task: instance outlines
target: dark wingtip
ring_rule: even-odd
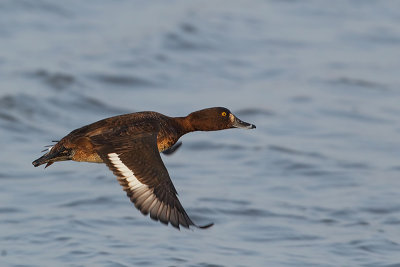
[[[176,152],[176,151],[182,144],[182,142],[180,141],[174,144],[174,145],[162,152],[165,155],[171,155]]]
[[[213,226],[215,224],[213,223],[209,223],[209,224],[202,226],[197,226],[198,228],[203,229],[207,229]]]

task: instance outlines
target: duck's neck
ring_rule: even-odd
[[[175,120],[178,124],[181,132],[182,134],[183,135],[190,132],[199,131],[212,131],[216,130],[215,127],[211,127],[212,125],[208,123],[205,123],[205,119],[200,117],[197,117],[195,113],[192,113],[185,117],[176,117]]]
[[[194,132],[192,131],[197,131],[197,130],[188,118],[189,117],[175,117],[174,120],[177,124],[177,128],[181,136],[187,133]]]

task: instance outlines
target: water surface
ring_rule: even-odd
[[[400,266],[400,162],[400,100],[399,81],[400,57],[399,4],[395,1],[267,1],[49,1],[6,0],[0,3],[0,207],[0,266],[357,266]],[[144,110],[153,110],[172,116],[183,116],[195,110],[212,106],[227,106],[242,120],[256,124],[258,129],[250,131],[238,130],[190,134],[182,138],[183,146],[174,155],[163,158],[187,213],[199,224],[215,222],[210,230],[176,230],[142,216],[128,200],[113,175],[104,165],[72,162],[56,163],[46,170],[32,167],[31,162],[41,155],[42,148],[76,128],[108,116]]]

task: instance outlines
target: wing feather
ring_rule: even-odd
[[[120,184],[130,199],[141,212],[145,215],[150,214],[151,219],[158,220],[165,224],[169,224],[178,229],[182,226],[188,228],[191,226],[199,227],[191,220],[182,206],[177,196],[177,192],[170,178],[167,170],[160,156],[157,145],[157,136],[159,128],[158,124],[146,122],[141,124],[136,127],[123,128],[116,132],[91,136],[92,142],[96,145],[98,154],[116,176]]]

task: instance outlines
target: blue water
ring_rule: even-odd
[[[400,59],[400,3],[396,1],[315,1],[183,1],[98,1],[2,0],[0,7],[0,266],[344,266],[400,266]],[[242,120],[258,125],[256,130],[247,131],[238,129],[215,132],[198,132],[182,137],[183,145],[174,155],[163,158],[187,213],[199,224],[215,222],[210,230],[176,230],[142,216],[128,200],[112,173],[104,165],[72,162],[57,163],[45,170],[31,165],[45,145],[61,138],[72,130],[105,117],[136,111],[153,110],[172,116],[183,116],[195,110],[213,106],[226,106]]]

